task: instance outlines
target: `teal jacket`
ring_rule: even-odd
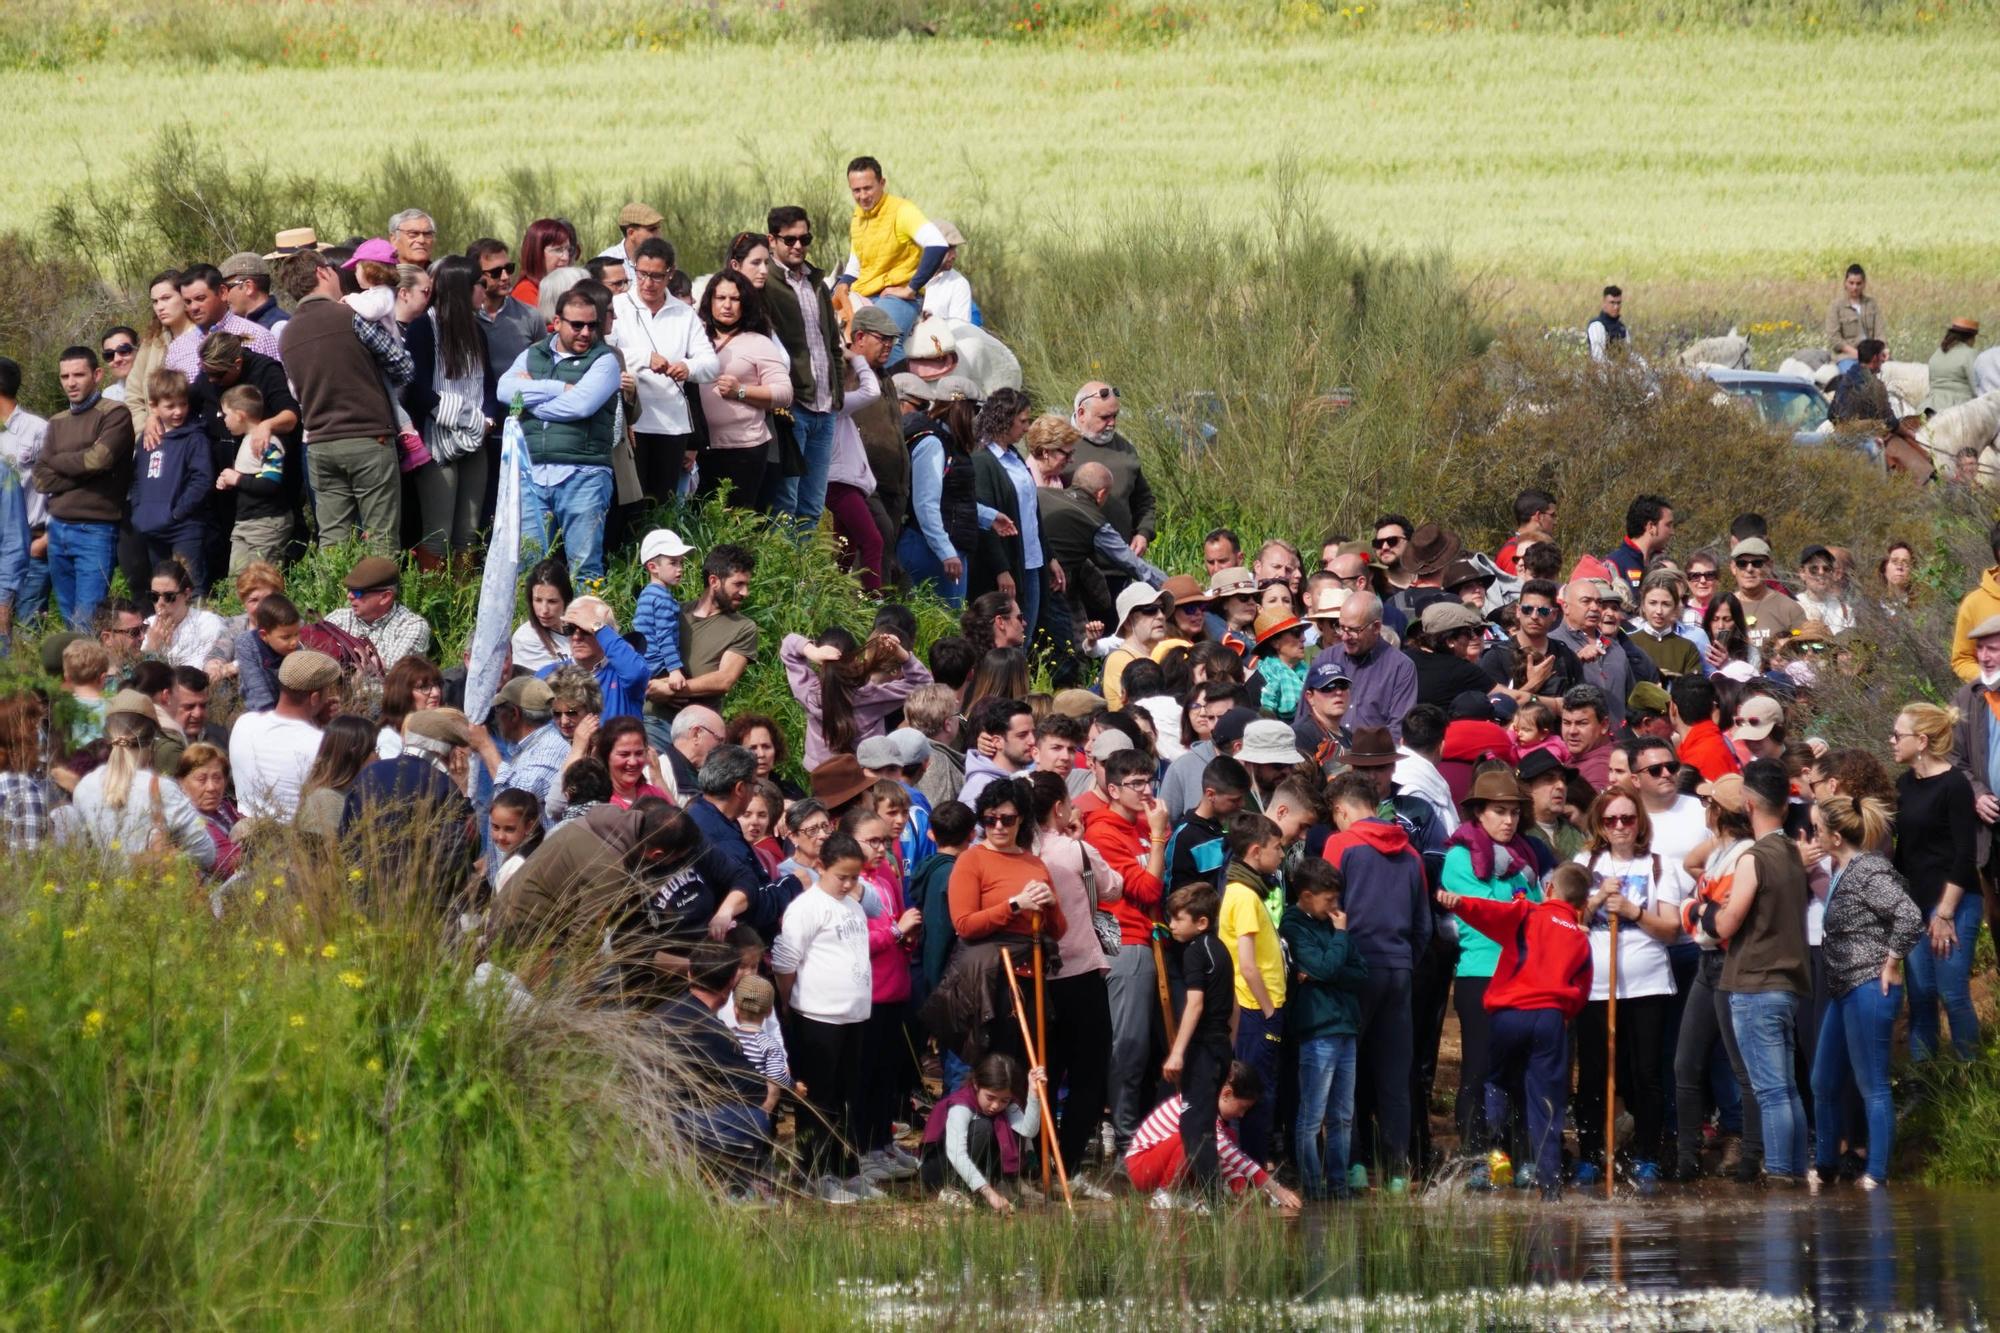
[[[1292,980],[1285,1008],[1286,1041],[1335,1036],[1359,1036],[1358,991],[1367,978],[1367,965],[1347,932],[1312,917],[1296,905],[1286,908],[1279,926],[1280,938],[1289,949]]]
[[[1486,880],[1477,879],[1473,871],[1471,853],[1464,845],[1453,845],[1446,852],[1441,880],[1442,890],[1461,896],[1504,902],[1523,892],[1531,901],[1539,902],[1542,896],[1534,880],[1532,867],[1514,867],[1507,876]],[[1492,978],[1500,957],[1500,944],[1475,930],[1458,931],[1460,949],[1455,975],[1469,978]]]

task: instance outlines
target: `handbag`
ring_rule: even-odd
[[[802,449],[797,440],[794,420],[789,409],[777,409],[767,414],[767,423],[771,433],[770,460],[778,469],[781,476],[788,479],[806,476],[807,466]]]
[[[1078,840],[1081,877],[1092,907],[1091,922],[1100,948],[1107,959],[1115,957],[1122,947],[1122,928],[1116,917],[1098,903],[1094,873],[1086,846]]]

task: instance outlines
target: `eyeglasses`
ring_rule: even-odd
[[[599,321],[595,319],[580,321],[572,320],[566,317],[558,316],[558,322],[568,327],[572,332],[577,333],[587,332],[595,330],[598,326]]]
[[[1601,823],[1608,827],[1629,827],[1637,824],[1637,814],[1606,814],[1601,817]]]
[[[436,233],[435,229],[419,229],[407,227],[397,229],[399,234],[418,239],[426,239],[435,237]]]
[[[1675,771],[1677,764],[1669,762],[1663,762],[1642,767],[1639,771],[1649,777],[1658,778],[1664,777]]]
[[[1892,744],[1901,740],[1908,739],[1918,739],[1918,733],[1906,733],[1893,730],[1888,734]]]
[[[1532,606],[1523,604],[1518,606],[1518,614],[1539,618],[1552,618],[1555,614],[1555,607],[1546,605],[1536,605]]]
[[[1686,571],[1686,578],[1691,582],[1714,582],[1717,577],[1717,571],[1712,569],[1704,570],[1690,570]]]
[[[137,349],[135,344],[127,343],[103,348],[103,355],[110,359],[120,358],[134,355]]]
[[[1150,792],[1155,785],[1152,779],[1139,777],[1112,784],[1116,788],[1120,788],[1138,793]]]
[[[635,270],[637,280],[643,283],[665,283],[670,275],[668,270],[663,269],[658,271]]]
[[[493,267],[481,268],[481,274],[487,278],[503,278],[512,276],[516,272],[517,266],[514,262],[510,261]]]
[[[772,238],[775,242],[791,246],[809,247],[815,238],[811,232],[794,235],[777,235]]]
[[[1768,565],[1768,560],[1756,557],[1744,557],[1732,561],[1736,569],[1761,569]]]
[[[143,631],[143,626],[135,626],[131,627],[115,627],[107,629],[102,633],[135,639],[139,638]]]
[[[165,591],[153,590],[151,594],[152,599],[155,604],[164,603],[171,604],[179,600],[182,594],[177,590]]]
[[[1833,567],[1827,564],[1815,563],[1803,567],[1803,572],[1815,576],[1827,576],[1833,572]]]
[[[879,851],[887,845],[886,837],[857,838],[857,842],[864,847],[869,847]]]
[[[994,811],[981,817],[980,822],[983,827],[990,828],[1011,828],[1016,826],[1020,820],[1019,813]]]

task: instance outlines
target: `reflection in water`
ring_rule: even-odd
[[[2000,1195],[1939,1192],[1896,1186],[1874,1193],[1845,1188],[1820,1196],[1747,1193],[1627,1204],[1566,1206],[1539,1218],[1510,1211],[1488,1227],[1494,1241],[1523,1226],[1532,1280],[1604,1282],[1641,1292],[1725,1288],[1809,1299],[1824,1319],[1930,1311],[1947,1326],[1967,1325],[2000,1302]]]

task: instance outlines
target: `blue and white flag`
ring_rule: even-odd
[[[517,581],[521,535],[521,486],[526,447],[518,418],[510,415],[503,426],[499,478],[493,529],[489,535],[475,627],[472,638],[465,695],[465,714],[474,723],[484,723],[501,682],[501,667],[512,632],[517,596]]]

